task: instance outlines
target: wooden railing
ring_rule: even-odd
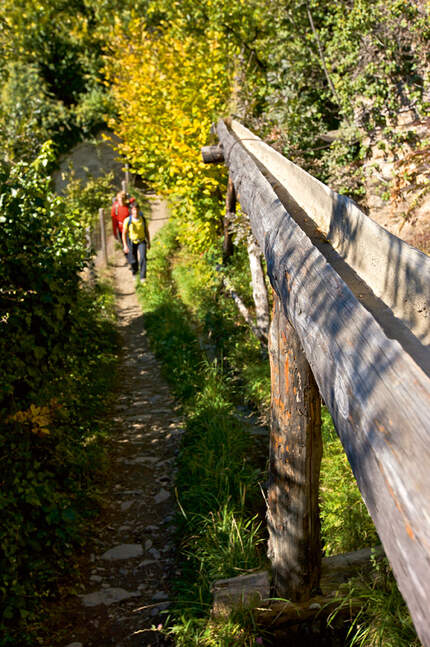
[[[99,218],[92,225],[87,227],[85,233],[87,253],[87,274],[84,274],[92,284],[96,281],[96,267],[101,261],[106,268],[108,265],[108,255],[107,246],[105,210],[101,208],[99,211]]]
[[[268,503],[269,549],[277,593],[295,601],[308,598],[319,582],[321,558],[318,509],[318,485],[321,454],[320,421],[320,395],[329,409],[363,497],[423,644],[430,647],[430,429],[430,258],[395,237],[365,216],[351,200],[340,196],[277,153],[240,124],[220,121],[214,129],[220,144],[203,152],[208,162],[225,161],[242,210],[249,216],[251,228],[264,254],[275,298],[269,343],[272,375],[272,412]]]

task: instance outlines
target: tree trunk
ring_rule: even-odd
[[[320,406],[319,392],[297,335],[284,313],[279,298],[275,295],[269,341],[272,387],[270,457],[268,501],[269,557],[272,563],[275,594],[296,602],[309,599],[312,590],[318,587],[321,567],[320,526],[318,503],[319,475],[322,452]]]

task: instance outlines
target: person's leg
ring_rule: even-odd
[[[121,246],[122,250],[123,249],[122,232],[119,232],[119,229],[118,231],[118,241]],[[126,260],[128,263],[128,254],[124,252],[123,252]],[[129,240],[127,236],[127,244],[129,244]]]
[[[117,236],[117,238],[116,238],[118,242],[121,246],[121,248],[123,248],[122,233],[118,227]],[[127,260],[128,255],[126,253],[125,256]]]
[[[138,246],[137,244],[130,241],[129,240],[128,247],[129,247],[128,260],[133,274],[136,274],[138,270],[138,261],[137,252]]]
[[[140,278],[145,280],[146,276],[146,253],[147,245],[145,241],[140,243],[139,242],[138,248],[139,266],[140,274]]]

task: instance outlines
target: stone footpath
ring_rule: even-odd
[[[140,309],[135,291],[134,281],[121,252],[117,250],[113,261],[116,283],[120,327],[124,345],[116,407],[114,411],[113,438],[112,483],[102,518],[95,531],[94,545],[98,547],[85,557],[83,589],[68,610],[68,639],[59,647],[131,647],[169,644],[159,630],[170,602],[169,580],[175,567],[174,516],[176,509],[173,487],[175,460],[182,432],[181,422],[168,388],[161,376],[157,361],[149,350]]]

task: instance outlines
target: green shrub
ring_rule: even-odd
[[[91,289],[80,286],[79,272],[83,268],[86,254],[82,233],[82,226],[73,210],[69,212],[67,203],[50,192],[46,168],[50,159],[49,148],[32,163],[1,168],[0,180],[2,235],[0,239],[0,300],[1,306],[0,369],[2,384],[0,400],[0,483],[0,606],[2,610],[0,626],[6,644],[33,644],[30,627],[41,612],[41,603],[55,592],[58,579],[65,571],[73,551],[83,539],[83,519],[94,513],[98,478],[104,465],[104,452],[101,440],[105,428],[100,420],[107,391],[112,385],[118,342],[112,312],[112,295],[99,285]]]
[[[52,382],[41,389],[41,394],[50,394],[51,398],[21,409],[2,421],[0,428],[0,460],[2,464],[0,504],[0,595],[3,612],[0,625],[15,645],[15,630],[20,632],[21,644],[26,644],[26,624],[30,625],[40,613],[43,601],[55,593],[58,578],[67,571],[72,554],[84,539],[83,521],[96,513],[98,484],[106,465],[104,443],[106,425],[101,418],[106,400],[106,393],[111,389],[117,357],[118,339],[112,320],[111,298],[97,289],[79,292],[71,312],[73,321],[63,348],[65,357],[61,367],[54,367]]]
[[[0,411],[3,415],[34,402],[36,397],[40,401],[40,391],[52,378],[53,367],[64,364],[64,344],[72,325],[71,306],[74,302],[79,284],[78,272],[84,267],[85,252],[83,232],[80,224],[74,216],[67,213],[65,203],[50,192],[46,169],[53,155],[46,146],[43,152],[32,164],[20,163],[12,167],[3,166],[0,170],[0,194],[2,235],[0,239],[0,371],[3,381],[3,388],[0,397]]]

